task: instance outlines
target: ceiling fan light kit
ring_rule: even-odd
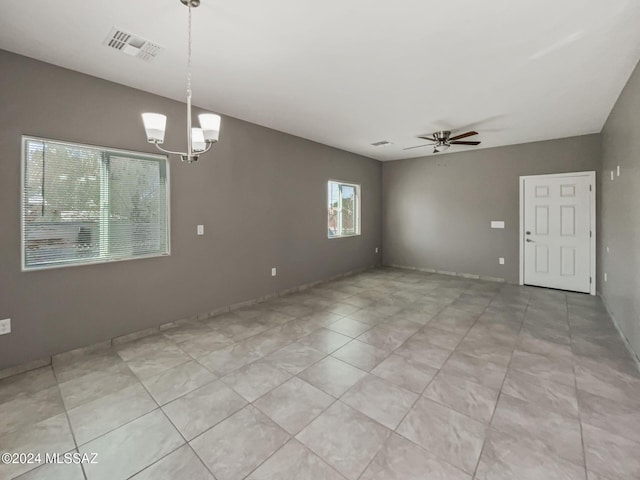
[[[475,146],[480,144],[480,141],[461,141],[461,139],[476,135],[478,135],[479,132],[471,131],[451,137],[451,131],[436,131],[431,136],[423,135],[416,137],[433,143],[430,143],[406,148],[403,150],[407,150],[429,146],[433,146],[434,148],[433,153],[439,153],[448,150],[451,146],[458,145],[464,145]]]
[[[153,144],[160,150],[165,153],[179,155],[183,161],[190,163],[196,162],[201,154],[208,152],[219,139],[221,116],[210,113],[199,114],[200,127],[192,127],[192,101],[191,78],[191,56],[192,49],[191,18],[192,8],[200,6],[200,0],[178,0],[188,8],[188,52],[187,85],[186,93],[187,99],[187,151],[183,152],[168,150],[160,146],[164,141],[167,117],[158,113],[143,113],[142,118],[148,142]]]

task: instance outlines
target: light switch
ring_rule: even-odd
[[[271,270],[271,274],[272,276],[276,276],[277,272],[276,267],[273,267]]]
[[[496,229],[504,229],[505,227],[505,222],[503,221],[491,221],[491,228]]]
[[[204,235],[204,225],[197,225],[197,235]]]
[[[614,172],[615,171],[611,170],[610,175],[611,181],[615,180],[614,179]]]
[[[500,265],[504,265],[505,263],[505,259],[503,257],[499,257],[499,263]]]
[[[604,273],[604,282],[607,282],[608,280],[608,278],[607,273]]]
[[[618,178],[620,175],[620,166],[618,165],[616,169],[617,173]]]
[[[3,319],[5,320],[0,320],[0,335],[3,335],[11,333],[11,319]]]

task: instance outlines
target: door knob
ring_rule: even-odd
[[[532,233],[529,231],[524,232],[527,234],[525,235],[529,235]]]

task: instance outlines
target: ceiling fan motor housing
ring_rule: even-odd
[[[434,149],[433,153],[440,153],[440,151],[447,150],[450,146],[449,140],[451,135],[451,131],[437,131],[439,132],[434,132],[433,137],[436,142],[434,145]]]
[[[450,131],[438,131],[433,134],[433,138],[435,139],[437,143],[441,144],[442,143],[448,143],[449,139],[450,139],[451,133]]]

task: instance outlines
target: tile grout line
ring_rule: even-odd
[[[490,432],[495,414],[497,410],[500,399],[503,394],[502,391],[507,378],[514,353],[518,345],[514,345],[508,362],[506,366],[505,374],[502,381],[491,418],[487,424],[487,428],[476,464],[473,472],[471,476],[472,480],[476,478],[478,470],[486,444],[487,438]],[[518,336],[520,335],[531,301],[531,292],[527,300],[527,305],[524,311],[518,332]]]
[[[60,386],[56,372],[51,364],[52,375],[53,374],[63,407],[69,430],[72,436],[76,451],[80,453],[80,447],[78,444],[76,437],[75,432],[71,423],[67,407]],[[82,473],[85,479],[86,480],[88,478],[86,473],[84,464],[82,462],[80,465]]]
[[[396,434],[419,448],[428,452],[440,460],[465,473],[465,471],[443,459],[439,456],[429,450],[407,438],[398,432],[397,431],[400,426],[420,399],[439,373],[442,367],[449,359],[452,356],[456,349],[454,348],[428,383],[410,407],[402,418],[398,423],[395,429],[391,430],[391,434]],[[482,313],[480,313],[462,338],[458,344],[462,342],[469,332],[477,322]],[[362,477],[369,467],[381,449],[375,454],[361,473],[358,478]],[[470,288],[467,288],[447,305],[441,309],[439,313],[441,312],[451,305],[465,292]],[[438,314],[435,314],[423,328],[427,326]],[[417,332],[406,340],[408,341],[412,337],[419,332]],[[484,312],[488,307],[489,303],[483,311]],[[388,437],[384,442],[388,441]],[[495,298],[496,294],[491,299]]]
[[[216,381],[220,381],[226,385],[226,383],[222,381],[222,378],[247,366],[259,361],[264,360],[266,361],[275,368],[280,368],[274,366],[266,357],[274,353],[283,348],[285,348],[293,343],[294,343],[308,335],[303,335],[303,336],[293,341],[286,345],[271,352],[264,356],[252,349],[256,354],[260,355],[260,358],[246,364],[224,375],[220,376],[201,363],[200,359],[210,354],[224,349],[233,345],[236,345],[256,336],[267,332],[270,330],[279,328],[295,320],[307,318],[308,316],[302,317],[292,317],[292,319],[281,325],[277,325],[264,331],[258,333],[249,337],[245,338],[240,341],[237,341],[232,338],[222,334],[234,342],[234,343],[211,351],[204,355],[194,357],[189,354],[181,349],[185,354],[189,355],[190,359],[177,365],[163,371],[149,378],[152,378],[157,376],[162,375],[173,369],[181,366],[187,363],[191,362],[195,362],[214,376],[216,380],[213,380],[202,385],[171,400],[171,401],[161,405],[156,401],[160,407],[179,399],[191,393],[196,390],[212,383]],[[165,337],[167,341],[168,341],[180,348],[180,345],[170,338]],[[144,386],[143,379],[141,379],[134,373],[138,381]],[[316,330],[307,334],[309,335],[320,329],[325,327],[320,327]],[[143,354],[131,358],[134,359],[140,356],[140,358]],[[155,397],[148,392],[153,399],[155,400]],[[123,359],[122,359],[125,364],[129,363]],[[325,311],[319,311],[315,313],[320,313]],[[147,390],[145,385],[145,390]],[[289,380],[286,380],[284,383]],[[339,314],[335,314],[339,316]]]
[[[564,457],[558,457],[559,459],[575,466],[579,466],[582,465],[574,462],[575,461],[565,459]],[[502,388],[501,386],[500,397],[505,396],[513,398],[510,395],[502,392]],[[522,328],[524,328],[524,323],[526,322],[526,313],[523,319],[525,322],[523,322]],[[501,429],[494,427],[497,431],[504,433]],[[531,302],[528,303],[527,310],[531,306]],[[568,315],[568,302],[566,305],[566,310]],[[561,383],[560,384],[568,387],[570,386],[565,384]],[[554,380],[550,380],[548,381],[555,382]],[[572,363],[573,361],[573,355],[572,357]],[[493,421],[493,417],[492,419],[491,421]],[[504,380],[503,385],[504,387]],[[566,300],[566,294],[565,297]],[[508,371],[507,374],[508,377]],[[506,376],[505,379],[506,382]],[[517,350],[517,345],[516,348]],[[497,404],[496,407],[497,409]],[[586,473],[586,468],[585,471]]]
[[[425,398],[457,413],[477,422],[489,425],[487,422],[471,417],[468,413],[462,412],[450,405],[445,404],[438,400],[433,399],[424,395],[435,378],[440,373],[441,367],[434,377],[429,383],[420,396],[425,396]],[[448,373],[444,372],[444,374],[458,377],[476,385],[492,390],[497,391],[498,395],[496,398],[496,403],[500,393],[500,389],[493,388],[478,382],[474,379],[470,378],[465,378],[464,374],[456,373]],[[457,347],[456,348],[447,359],[446,363],[456,351]],[[475,321],[468,331],[470,331],[476,323]],[[466,336],[466,334],[461,340],[458,345],[463,341]],[[505,376],[506,378],[506,371]]]
[[[206,463],[198,454],[193,448],[190,443],[180,430],[166,413],[160,405],[159,408],[165,418],[172,426],[175,430],[183,439],[185,443],[181,445],[171,452],[157,460],[156,463],[165,458],[172,453],[186,445],[187,445],[196,456],[211,475],[215,478],[215,476]],[[179,398],[181,398],[196,390],[205,386],[210,385],[215,382],[215,380],[191,391]],[[216,425],[228,418],[237,412],[235,412],[230,415],[216,424]],[[151,466],[149,465],[140,471],[142,471]],[[211,427],[212,429],[215,425]],[[211,430],[207,429],[206,431]],[[198,437],[196,436],[194,439]]]
[[[95,437],[85,442],[81,445],[78,445],[75,437],[75,433],[70,421],[68,414],[68,411],[65,404],[65,411],[69,424],[70,429],[76,444],[76,447],[79,451],[80,446],[85,446],[92,442],[109,434],[123,427],[132,423],[149,414],[159,410],[166,416],[166,415],[154,397],[150,393],[140,379],[132,372],[138,382],[156,405],[157,407],[151,410],[125,422]],[[86,402],[80,405],[86,405],[92,402]],[[125,364],[128,363],[121,359]],[[84,473],[84,466],[83,471]],[[86,479],[86,472],[85,477]],[[55,376],[55,370],[54,373]],[[57,382],[57,376],[56,379]]]
[[[386,360],[392,355],[403,345],[427,326],[438,314],[449,306],[455,299],[450,304],[442,308],[439,312],[432,316],[430,320],[425,324],[415,324],[420,325],[419,329],[404,340],[399,346],[392,350],[379,362],[369,371],[367,371],[358,366],[353,364],[348,361],[333,356],[333,353],[350,344],[355,340],[357,340],[362,343],[377,349],[383,350],[358,338],[368,332],[377,326],[386,323],[390,324],[391,319],[393,315],[387,317],[387,320],[384,321],[372,326],[367,330],[363,332],[357,337],[351,337],[351,340],[344,345],[340,347],[330,354],[334,359],[339,360],[353,367],[375,376],[378,376],[372,372],[375,368]],[[417,303],[417,301],[412,303]]]
[[[585,445],[583,423],[581,417],[581,408],[580,404],[576,368],[576,362],[575,355],[573,351],[573,328],[569,316],[569,304],[567,301],[567,322],[569,326],[570,347],[572,355],[572,370],[574,374],[574,385],[576,396],[576,409],[578,417],[578,422],[580,430],[581,446],[582,450],[585,479],[589,477],[588,471],[586,450]]]
[[[113,432],[122,427],[140,419],[141,418],[149,414],[159,410],[167,421],[171,424],[175,431],[182,437],[185,442],[170,452],[162,456],[152,463],[146,466],[142,469],[135,472],[127,478],[131,478],[144,470],[157,463],[185,445],[190,445],[188,441],[164,411],[159,403],[143,383],[141,379],[136,374],[136,378],[149,397],[156,403],[157,407],[152,410],[141,415],[85,443],[85,445]],[[214,382],[212,381],[202,386],[206,386]],[[175,367],[182,365],[187,362],[182,363]],[[208,471],[208,467],[202,462],[205,466]]]
[[[127,480],[131,479],[140,473],[150,468],[158,463],[181,448],[185,446],[185,444],[182,444],[156,460],[141,469],[136,471],[132,474],[126,477]]]
[[[256,402],[270,393],[277,388],[283,385],[295,377],[302,381],[305,381],[296,376],[299,374],[294,374],[296,375],[292,375],[288,379],[281,383],[251,402],[247,401],[247,404],[238,410],[229,415],[218,422],[197,435],[191,440],[192,441],[208,432],[240,411],[244,409],[248,406],[252,406],[254,408],[260,413],[268,418],[272,422],[276,425],[283,431],[285,432],[288,438],[286,442],[265,459],[243,478],[245,478],[250,475],[272,457],[292,439],[295,439],[295,437],[299,432],[293,435],[291,434],[280,425],[267,414],[260,409],[255,403]],[[339,400],[328,394],[334,400],[324,410],[313,419],[309,423],[302,427],[301,431],[314,421],[315,419],[327,410],[332,405]],[[197,453],[191,446],[190,441],[186,441],[187,443],[197,456],[215,478],[215,475],[211,471],[206,463]],[[228,373],[230,374],[256,362],[262,360],[266,361],[271,365],[269,361],[265,359],[265,356],[252,362],[230,372]],[[230,386],[223,382],[222,381],[222,377],[218,380],[221,381],[225,386],[233,391],[246,401],[247,399],[245,398],[237,392]],[[317,363],[331,355],[326,353],[322,358],[315,362],[307,368],[309,368]],[[281,348],[284,348],[292,343],[294,343],[298,340],[296,340]],[[325,463],[324,459],[316,455],[319,458]],[[302,445],[308,450],[305,445],[298,441]],[[316,331],[324,327],[320,326]],[[275,366],[274,366],[274,368],[280,368]],[[299,318],[305,318],[303,317],[296,317]],[[315,385],[314,388],[318,388]],[[313,333],[312,331],[309,335]],[[321,391],[323,390],[318,389]],[[277,351],[280,349],[276,350]],[[307,383],[309,382],[304,382]]]
[[[358,477],[359,479],[364,474],[379,452],[384,446],[388,440],[391,435],[395,433],[395,429],[390,429],[384,425],[383,425],[375,419],[374,419],[345,403],[341,400],[351,389],[362,382],[366,377],[366,375],[373,375],[377,377],[378,379],[377,375],[371,373],[361,369],[347,362],[344,362],[362,371],[366,374],[362,379],[358,381],[350,387],[338,397],[334,397],[333,395],[329,394],[334,400],[333,402],[312,420],[299,431],[296,435],[298,434],[310,425],[318,418],[330,408],[330,407],[339,402],[347,407],[352,409],[368,418],[370,420],[389,431],[391,433],[387,437],[383,443],[383,444],[375,453],[362,471]],[[309,449],[306,445],[301,442],[298,443],[302,443],[301,444],[324,462],[326,463],[326,462],[320,455],[316,454]],[[396,348],[386,357],[382,361],[378,363],[378,365],[381,363],[398,349]],[[334,357],[329,353],[327,356],[331,356],[335,359],[340,361],[344,361]],[[351,338],[353,339],[345,344],[346,345],[350,343],[351,343],[351,341],[355,340],[355,338]],[[337,348],[334,352],[342,348],[342,346]],[[412,408],[413,404],[412,405],[408,410],[407,415],[409,411]],[[402,423],[402,419],[398,424],[398,426]],[[410,338],[414,335],[411,335],[405,342]],[[419,397],[421,397],[419,393],[416,402]],[[437,314],[432,317],[432,319],[437,315]],[[442,308],[443,311],[446,306]],[[313,385],[315,388],[319,388]],[[421,327],[418,331],[422,329]],[[306,380],[302,379],[300,379],[304,381]],[[328,392],[324,392],[327,393],[328,395]],[[427,324],[429,323],[428,321]],[[365,333],[367,332],[362,332]],[[416,392],[411,392],[414,393]]]
[[[473,325],[472,325],[469,330],[473,327],[474,324],[475,325],[476,324],[478,319],[482,314],[480,314],[476,319],[476,320]],[[331,405],[333,405],[336,401],[340,401],[339,398],[338,400],[334,400],[331,404],[329,407],[326,408],[330,408]],[[522,322],[521,320],[520,330],[518,331],[521,331],[523,323]],[[428,323],[424,325],[420,328],[421,331],[423,327],[424,328],[427,324],[428,326]],[[323,356],[323,359],[330,355],[332,354],[326,354],[324,358]],[[486,308],[485,306],[485,311],[487,309],[490,304],[490,302],[487,306]],[[295,438],[295,435],[292,435],[290,439],[293,438]],[[267,458],[271,458],[271,456],[272,456],[276,453],[274,452],[274,454],[273,454],[269,457]],[[350,343],[353,339],[353,338],[348,342]],[[391,353],[392,353],[396,350],[392,350]],[[342,347],[337,347],[339,348],[335,350],[337,350]],[[368,372],[366,373],[371,374],[371,372]],[[303,429],[306,428],[306,427],[307,426],[303,427]],[[323,360],[321,359],[319,360],[317,361],[319,361]],[[438,314],[434,315],[434,318],[436,315]],[[514,349],[516,348],[518,347],[514,347]],[[512,354],[513,356],[513,352],[512,350]],[[504,384],[504,380],[503,378],[503,382]],[[276,450],[277,453],[278,450],[280,449]],[[494,297],[492,298],[495,298],[495,294]],[[311,423],[314,421],[312,420],[313,421],[309,423]],[[295,375],[293,376],[298,376],[296,375]],[[322,414],[321,412],[320,416]],[[426,386],[425,389],[427,388]],[[495,408],[494,411],[495,413]],[[366,472],[366,467],[365,470]],[[446,308],[445,306],[444,308]],[[373,326],[372,328],[374,328]],[[264,358],[263,356],[262,358]],[[256,406],[255,408],[257,408]],[[258,468],[257,466],[256,468]],[[365,308],[366,308],[366,307],[365,306]],[[526,313],[526,310],[525,311]],[[433,317],[432,316],[432,318],[433,318]],[[321,328],[322,328],[322,327],[321,326]],[[416,331],[416,333],[417,333],[417,332]],[[468,332],[467,331],[467,333],[468,333]],[[466,338],[466,335],[465,336]],[[464,340],[464,337],[463,338]],[[294,341],[295,341],[295,340],[294,339]],[[462,340],[461,339],[461,341],[462,341]],[[454,350],[455,352],[455,349]],[[324,353],[324,352],[323,351],[323,353]],[[317,363],[317,362],[316,361],[316,363]],[[307,368],[308,368],[308,367],[307,366]],[[508,368],[508,367],[507,366],[507,368]],[[505,375],[506,377],[506,374]],[[291,378],[292,378],[292,377],[291,376]],[[284,383],[284,382],[283,381],[283,383]],[[276,388],[277,388],[277,387],[276,386]],[[316,388],[317,388],[317,387],[316,386]],[[344,394],[343,393],[343,395],[344,395]],[[334,396],[334,398],[335,398],[335,397]],[[340,398],[341,398],[341,397],[340,396]],[[325,408],[325,410],[326,410],[326,409]],[[319,415],[318,414],[318,416],[319,416]],[[317,419],[317,416],[316,417]],[[227,418],[228,418],[228,417],[227,416]],[[375,420],[374,419],[374,421],[375,421]],[[377,422],[376,421],[376,423],[377,423]],[[288,432],[287,431],[287,433],[288,433]],[[303,445],[304,445],[304,444],[303,443]],[[306,447],[306,446],[305,445],[305,447]],[[422,447],[421,446],[421,448],[422,448]],[[374,456],[375,458],[375,455]],[[322,461],[322,458],[321,459]],[[265,460],[266,462],[266,459]],[[263,461],[263,463],[264,463],[264,462]]]
[[[397,434],[396,430],[402,423],[420,398],[433,382],[436,376],[441,372],[442,368],[455,352],[458,347],[467,337],[474,326],[477,325],[479,320],[491,306],[492,303],[500,293],[495,293],[491,296],[491,300],[485,305],[483,310],[479,313],[462,338],[460,339],[447,358],[437,370],[436,372],[421,392],[417,394],[416,399],[399,422],[395,429],[390,429],[357,409],[354,410],[365,416],[372,421],[390,431],[392,435]],[[197,457],[200,458],[191,446],[189,442],[163,410],[163,405],[160,405],[159,401],[155,399],[141,379],[136,375],[132,373],[133,377],[140,383],[145,391],[151,398],[158,407],[135,418],[126,422],[119,426],[92,439],[87,442],[83,443],[83,446],[122,427],[131,423],[148,414],[153,412],[158,409],[162,410],[163,417],[167,419],[177,432],[183,438],[185,442],[175,449],[165,455],[164,455],[152,463],[146,466],[142,469],[133,474],[134,475],[154,465],[173,453],[186,444]],[[312,423],[338,401],[350,408],[353,408],[343,402],[342,399],[352,388],[364,381],[364,378],[360,380],[350,387],[337,398],[330,395],[333,399],[331,403],[321,412],[312,419],[309,423],[304,426],[296,434],[290,434],[276,422],[272,419],[269,419],[287,434],[287,441],[282,446],[277,448],[274,452],[262,461],[252,472],[259,468],[263,464],[276,454],[281,448],[293,439],[301,443],[306,450],[312,453],[314,453],[294,437],[298,434]],[[474,285],[466,286],[466,288],[452,300],[447,305],[442,307],[439,311],[431,316],[427,323],[423,324],[415,324],[419,326],[418,330],[404,340],[402,344],[389,352],[377,365],[383,362],[405,343],[410,339],[427,328],[434,318],[444,310],[449,307],[455,302],[460,300],[460,297],[470,292]],[[298,317],[294,317],[281,325],[277,325],[247,338],[251,338],[273,329],[277,329],[292,322],[306,318],[317,313],[330,312],[339,317],[344,318],[348,316],[336,313],[324,308],[318,307],[309,307],[316,312],[311,314]],[[76,447],[76,450],[79,451],[78,443],[72,426],[67,408],[62,395],[62,391],[60,388],[60,384],[52,364],[52,369],[58,390],[58,392],[62,399],[68,426]],[[508,363],[506,367],[505,376],[502,381],[495,407],[491,418],[487,426],[487,430],[491,427],[491,423],[495,414],[500,396],[503,395],[502,391],[515,351],[518,347],[519,341],[514,344]],[[271,354],[296,342],[307,336],[312,334],[323,328],[327,328],[327,325],[319,325],[316,329],[310,332],[306,335],[303,335],[295,338],[285,345],[261,357],[255,361],[263,360],[276,368],[281,369],[273,364],[266,358]],[[294,377],[298,378],[299,372],[296,374],[291,374],[287,371],[291,376],[267,392],[256,399],[252,402],[248,402],[247,405],[241,408],[246,408],[246,406],[251,405],[263,414],[270,418],[269,415],[266,414],[255,405],[256,402],[274,390],[290,380]],[[194,389],[179,396],[164,404],[165,405],[184,397],[197,390],[211,384],[221,380],[216,373],[213,373],[214,379],[201,385]],[[210,372],[210,370],[199,362],[199,357],[194,357],[188,353],[189,360],[158,373],[157,375],[162,375],[167,372],[168,372],[174,368],[177,368],[189,362],[195,362],[196,364],[201,366],[206,370]],[[529,298],[520,321],[520,326],[518,330],[518,337],[522,331],[527,311],[532,306],[531,298],[531,294],[529,294]],[[341,349],[344,345],[339,347],[331,352],[327,353],[322,350],[323,356],[313,363],[305,367],[302,371],[312,367],[337,351]],[[474,472],[474,476],[477,472],[477,469],[485,447],[486,441],[486,436],[485,436]],[[194,439],[205,433],[234,415],[237,411],[229,415],[194,438]],[[388,323],[392,324],[392,320],[395,314],[393,315],[386,316],[384,321],[372,326],[368,331],[381,324]],[[372,462],[377,456],[381,449],[378,449],[362,472],[360,476],[364,474]],[[176,346],[182,351],[184,352],[180,346],[180,344],[169,338],[164,337],[167,341]],[[376,376],[376,378],[381,378],[370,371],[366,371],[356,366],[353,367],[363,371],[366,376],[371,375]],[[575,376],[575,361],[573,367],[574,377],[574,385],[577,391],[577,380]],[[369,308],[374,304],[370,304],[362,307],[353,312]],[[346,345],[358,339],[358,337],[350,337],[350,339]],[[419,303],[418,299],[409,302],[410,306]],[[323,458],[316,454],[316,456],[334,470]],[[202,462],[208,470],[212,473],[207,464],[203,460]],[[87,479],[87,475],[82,466],[83,476]],[[569,313],[568,303],[566,303],[567,311],[567,321]],[[223,349],[226,347],[221,347],[223,348],[210,351],[207,354]],[[120,357],[124,365],[128,366],[128,362],[125,361]],[[584,439],[582,439],[583,456],[584,458]],[[382,444],[384,446],[390,437],[388,435],[387,438]],[[408,440],[421,449],[425,448]],[[401,290],[400,287],[394,287],[396,292]],[[581,434],[582,436],[582,423],[580,419]],[[245,365],[237,369],[234,370],[234,372],[246,366]],[[242,343],[234,340],[234,344]],[[443,462],[452,465],[444,459]],[[341,301],[336,301],[336,303],[345,303]],[[456,469],[460,470],[460,468],[453,465]],[[570,337],[571,335],[571,325],[569,325],[570,329]],[[565,302],[567,302],[567,298],[565,294]],[[586,471],[586,459],[585,461],[585,473]],[[344,363],[351,365],[348,361]],[[468,415],[458,412],[463,415],[468,416]],[[447,409],[452,407],[445,406]],[[457,412],[458,411],[452,408],[452,410]],[[135,359],[139,357],[131,357]],[[200,319],[195,321],[200,322]],[[386,379],[382,378],[383,382]],[[83,405],[89,402],[86,402],[81,405]],[[247,340],[245,338],[241,341]],[[301,381],[307,381],[302,379],[301,379]],[[471,282],[475,282],[473,279]],[[216,331],[213,328],[212,331]],[[364,331],[360,336],[364,334]],[[142,354],[138,355],[142,357]],[[398,388],[404,388],[403,386]],[[441,458],[436,455],[437,458]],[[358,295],[355,294],[351,296]],[[227,336],[222,334],[220,335]],[[248,365],[254,362],[247,364]],[[337,359],[343,361],[343,360]]]
[[[146,415],[155,411],[160,410],[165,418],[168,420],[178,433],[185,440],[185,444],[187,444],[191,447],[189,443],[179,430],[167,416],[162,407],[152,394],[149,391],[140,378],[132,372],[132,374],[136,380],[142,387],[147,393],[151,399],[157,406],[157,408],[155,408],[150,411],[136,417],[109,430],[82,444],[82,446],[86,445],[106,435],[139,419]],[[71,424],[69,416],[67,407],[64,401],[64,398],[60,389],[60,385],[56,374],[52,365],[52,371],[54,378],[56,382],[56,386],[62,402],[63,408],[65,412],[65,417],[66,417],[70,432],[74,441],[75,449],[77,451],[79,451],[79,447],[78,442],[75,435],[75,432]],[[165,373],[173,368],[176,368],[190,361],[197,361],[197,359],[193,358],[184,362],[180,364],[165,370],[157,375]],[[216,379],[201,386],[193,390],[195,390],[220,380],[215,374]],[[118,356],[125,366],[126,365],[128,368],[128,362],[123,359],[118,354]],[[167,456],[177,449],[176,449],[158,459],[154,464]],[[232,414],[222,419],[216,423],[216,425],[220,423],[228,418],[234,414]],[[192,391],[178,397],[172,401],[176,400],[185,396],[192,392]],[[85,479],[87,478],[86,473],[83,466],[81,466]],[[76,406],[75,408],[82,405],[85,405],[92,402],[88,401]],[[144,354],[139,355],[131,358],[134,359],[140,357]],[[296,375],[293,375],[283,382],[284,383]],[[170,339],[166,339],[175,345],[176,343]],[[204,433],[214,427],[215,425],[203,432]],[[138,473],[143,470],[133,473],[134,475]],[[150,466],[149,465],[143,469],[144,470]],[[250,401],[247,405],[252,404]],[[183,446],[184,444],[182,444],[179,448]],[[322,358],[324,358],[329,355],[324,355],[326,356]],[[91,372],[86,375],[92,374]],[[153,378],[152,376],[148,378]],[[166,403],[171,403],[170,401]],[[260,358],[264,359],[265,357]]]

